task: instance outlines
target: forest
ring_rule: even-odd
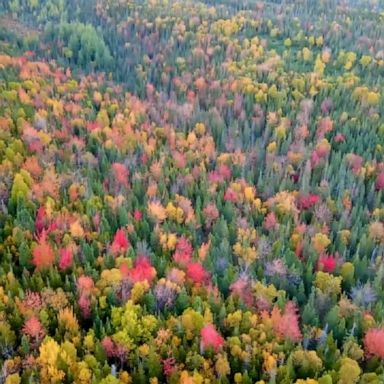
[[[384,0],[0,0],[0,384],[216,384],[384,384]]]

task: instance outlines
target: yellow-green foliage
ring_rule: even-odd
[[[338,276],[334,276],[328,273],[320,271],[319,270],[316,274],[315,281],[315,286],[319,289],[324,293],[327,294],[336,295],[340,294],[341,290],[341,287],[342,277]]]
[[[320,372],[323,366],[322,361],[315,351],[299,350],[292,353],[292,361],[293,365],[301,377],[313,377],[319,372]]]
[[[341,384],[353,384],[358,382],[361,373],[361,369],[356,361],[351,359],[347,357],[341,359],[341,366],[339,372],[339,379],[338,383]]]

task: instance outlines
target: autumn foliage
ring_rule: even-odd
[[[95,0],[91,1],[56,0],[0,1],[0,384],[42,383],[115,384],[146,383],[217,384],[362,384],[383,382],[384,362],[384,285],[384,103],[384,10],[382,1],[280,1]]]
[[[53,266],[55,259],[54,251],[53,250],[47,239],[47,233],[43,230],[40,236],[39,236],[37,244],[33,250],[32,262],[34,266],[35,266],[37,270],[42,270]]]

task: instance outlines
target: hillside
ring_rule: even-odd
[[[0,115],[0,383],[127,383],[348,384],[384,383],[384,87],[384,9],[381,1],[243,1],[13,0],[0,2]]]

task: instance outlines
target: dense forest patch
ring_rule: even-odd
[[[360,384],[384,382],[384,82],[384,9],[381,1],[302,0],[298,1],[168,0],[0,0],[0,163],[0,383],[127,383]]]

